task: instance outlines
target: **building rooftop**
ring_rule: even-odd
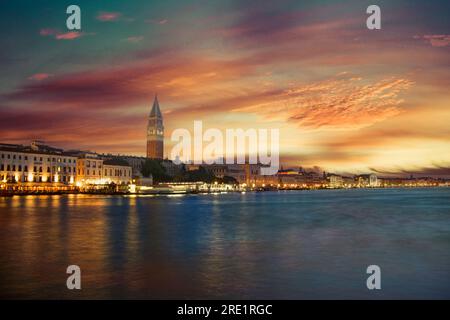
[[[0,151],[25,153],[34,154],[50,155],[69,156],[74,157],[74,155],[65,152],[61,149],[55,148],[45,145],[37,145],[35,144],[31,146],[27,146],[16,144],[12,144],[0,143]]]
[[[115,158],[116,159],[108,159],[103,161],[103,164],[106,165],[124,166],[130,166],[128,162],[123,159],[119,159]]]

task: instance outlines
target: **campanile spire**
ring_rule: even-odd
[[[161,112],[157,95],[155,95],[153,105],[149,115],[148,121],[147,132],[147,158],[156,159],[163,159],[164,137],[164,130],[162,113]]]

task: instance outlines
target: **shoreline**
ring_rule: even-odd
[[[93,195],[116,196],[164,196],[185,195],[208,194],[246,193],[247,192],[270,192],[293,191],[307,191],[330,190],[359,190],[363,189],[367,190],[392,189],[436,189],[447,188],[450,186],[444,185],[440,186],[398,186],[376,187],[364,187],[342,188],[272,188],[262,188],[243,190],[212,191],[196,191],[176,192],[160,191],[149,193],[135,193],[118,191],[120,192],[111,192],[109,191],[105,192],[99,191],[95,192],[77,191],[52,191],[48,192],[44,191],[26,192],[22,192],[0,191],[0,198],[4,198],[16,196],[39,196],[46,195],[44,196],[61,195]]]

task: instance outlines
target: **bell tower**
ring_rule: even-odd
[[[156,159],[163,159],[164,145],[164,133],[163,118],[160,109],[158,99],[156,94],[151,111],[148,118],[147,135],[147,158]]]

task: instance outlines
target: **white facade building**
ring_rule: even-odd
[[[74,184],[76,180],[76,172],[77,158],[67,154],[58,149],[51,148],[43,145],[39,147],[35,144],[30,147],[8,144],[0,144],[0,180],[3,182],[15,182],[19,183],[30,182],[48,182],[70,184]]]

